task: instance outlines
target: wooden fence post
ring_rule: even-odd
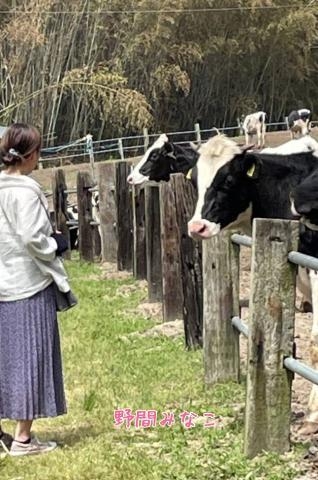
[[[244,447],[246,455],[251,458],[265,450],[280,453],[286,452],[290,446],[291,389],[293,374],[283,367],[284,356],[292,356],[294,331],[296,266],[288,262],[288,251],[298,250],[298,222],[278,220],[254,219],[253,228],[252,269],[248,350],[247,373],[247,387],[245,421],[245,438]]]
[[[196,141],[200,146],[201,142],[201,136],[200,125],[199,123],[195,123],[194,127],[195,129]]]
[[[90,166],[92,177],[95,181],[95,164],[94,157],[93,142],[93,138],[91,134],[87,134],[86,137],[86,149],[89,155]]]
[[[160,211],[159,198],[159,184],[145,184],[145,212],[146,234],[146,253],[147,271],[148,293],[149,302],[158,302],[162,301],[162,272],[161,249]]]
[[[121,160],[124,160],[125,159],[124,155],[124,151],[123,146],[122,138],[118,138],[118,148]]]
[[[203,338],[205,381],[208,386],[218,382],[239,381],[239,334],[233,327],[231,323],[232,316],[237,315],[239,307],[237,296],[238,284],[238,269],[232,268],[233,249],[230,238],[232,232],[225,231],[214,237],[203,242],[203,284],[204,288],[203,297]]]
[[[97,163],[97,171],[99,195],[99,203],[101,239],[101,251],[102,261],[108,262],[117,263],[118,240],[117,235],[117,208],[115,196],[115,186],[116,180],[115,163]]]
[[[127,162],[118,162],[116,165],[116,186],[115,190],[117,210],[117,225],[118,243],[117,258],[118,270],[132,270],[133,239],[132,228],[132,207],[130,187],[127,186],[127,182],[126,180],[129,173],[130,167]]]
[[[288,116],[286,116],[284,117],[286,125],[286,130],[289,130],[289,127]]]
[[[92,219],[92,199],[91,201],[92,194],[88,190],[92,185],[92,176],[87,172],[78,172],[77,177],[77,199],[78,209],[79,231],[79,250],[80,258],[87,261],[92,262],[94,261],[94,228],[89,224]]]
[[[162,264],[163,296],[163,315],[164,321],[170,321],[183,318],[183,296],[181,272],[180,235],[176,214],[175,198],[172,184],[169,181],[161,184],[159,188],[160,206],[161,249]]]
[[[237,118],[238,132],[238,134],[239,136],[244,134],[244,131],[242,127],[243,125],[243,123],[240,118]]]
[[[177,221],[179,227],[180,237],[181,267],[181,274],[183,289],[183,316],[185,332],[185,341],[187,348],[194,348],[202,346],[203,326],[203,295],[202,272],[202,242],[196,242],[188,236],[187,225],[189,220],[192,216],[195,209],[197,194],[191,182],[185,179],[184,174],[176,174],[171,177],[170,182],[175,193],[175,201]]]
[[[64,171],[63,169],[56,169],[54,168],[52,172],[52,176],[51,180],[53,196],[54,222],[57,229],[63,233],[67,237],[69,246],[69,250],[64,253],[62,257],[70,259],[71,258],[70,243],[70,234],[69,229],[66,223],[67,219],[67,193],[64,192],[67,190]]]
[[[133,224],[133,273],[136,279],[147,279],[146,249],[145,217],[145,196],[144,185],[136,186],[132,185],[132,202]]]
[[[149,137],[148,128],[144,127],[143,129],[144,143],[144,152],[146,152],[149,146]]]

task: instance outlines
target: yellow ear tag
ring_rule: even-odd
[[[188,180],[191,180],[192,176],[192,169],[190,169],[187,174],[186,177]]]
[[[254,173],[255,169],[255,164],[253,164],[249,169],[247,172],[247,176],[252,177]]]

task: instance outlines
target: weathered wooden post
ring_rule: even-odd
[[[115,190],[117,210],[117,225],[118,245],[117,258],[118,270],[132,270],[133,239],[132,228],[132,207],[130,187],[127,186],[127,177],[130,171],[130,167],[127,162],[118,162],[115,167],[116,171],[116,185]]]
[[[160,211],[159,196],[159,184],[148,184],[145,185],[145,213],[146,235],[146,253],[147,271],[148,293],[149,302],[158,302],[162,301],[162,272],[161,249]]]
[[[298,250],[298,221],[255,219],[253,225],[252,270],[250,305],[247,372],[247,387],[245,421],[245,454],[251,458],[265,450],[280,453],[286,452],[290,447],[291,391],[293,374],[283,367],[284,356],[292,356],[293,348],[295,305],[295,294],[296,266],[288,262],[288,251]]]
[[[184,174],[176,174],[171,177],[170,182],[175,194],[175,202],[176,214],[180,235],[181,275],[183,290],[183,316],[185,332],[185,343],[188,348],[192,348],[201,347],[203,342],[202,338],[203,332],[203,295],[202,272],[202,242],[196,242],[188,236],[187,225],[189,220],[192,216],[195,209],[197,194],[191,182],[185,179]]]
[[[67,219],[67,193],[64,192],[68,189],[67,188],[65,179],[65,175],[63,169],[56,169],[54,168],[52,172],[52,176],[51,180],[53,197],[54,221],[56,228],[64,234],[68,238],[69,250],[64,253],[63,257],[67,258],[71,258],[70,243],[70,236],[69,229],[66,223]]]
[[[92,262],[94,261],[94,228],[89,224],[92,220],[92,195],[89,189],[92,185],[92,176],[87,172],[78,172],[77,177],[77,199],[78,209],[79,231],[79,248],[80,258],[87,261]]]
[[[244,133],[244,131],[242,127],[243,125],[243,123],[240,118],[237,118],[238,132],[238,136],[243,135]]]
[[[201,143],[201,136],[200,125],[199,123],[195,123],[194,127],[195,131],[196,141],[200,146]]]
[[[132,203],[133,225],[133,273],[136,279],[147,279],[146,251],[145,212],[145,193],[143,185],[139,186],[132,186]]]
[[[289,127],[288,116],[286,116],[284,117],[286,126],[286,130],[289,130]]]
[[[122,138],[118,138],[118,148],[121,160],[125,160],[124,153],[123,143]]]
[[[231,318],[239,314],[239,301],[238,297],[239,273],[237,262],[237,249],[232,243],[230,239],[232,231],[219,233],[221,234],[203,242],[203,338],[205,382],[208,386],[218,382],[239,381],[239,333],[232,327]]]
[[[97,169],[99,196],[100,229],[101,233],[101,247],[102,261],[117,263],[118,238],[117,237],[117,209],[115,191],[116,176],[115,167],[115,163],[108,162],[110,163],[97,163]]]
[[[163,285],[163,315],[164,321],[170,321],[183,318],[183,294],[181,272],[180,234],[176,215],[175,198],[173,188],[171,182],[161,183],[159,191],[160,201],[160,217],[161,239],[162,275]]]
[[[146,152],[149,146],[149,137],[148,128],[146,127],[143,128],[144,145],[144,152]]]
[[[91,134],[87,134],[86,137],[86,149],[89,155],[90,166],[91,172],[93,179],[95,179],[95,162],[94,158],[93,139],[92,141],[93,138]]]

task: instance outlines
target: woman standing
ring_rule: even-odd
[[[28,176],[36,167],[40,156],[41,140],[40,133],[32,126],[16,123],[7,128],[0,145],[0,159],[6,168],[0,174],[0,371],[0,417],[17,421],[14,437],[8,451],[13,456],[36,454],[51,451],[57,446],[55,442],[40,442],[31,432],[33,420],[46,417],[54,417],[66,413],[60,346],[53,282],[57,284],[59,290],[66,292],[70,290],[66,273],[59,255],[67,249],[67,243],[61,234],[53,233],[46,209],[47,203],[39,185]],[[2,431],[0,426],[0,441],[7,449],[10,436]]]

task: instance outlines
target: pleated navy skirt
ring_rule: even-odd
[[[50,285],[42,291],[27,299],[7,302],[0,302],[0,419],[29,420],[47,417],[54,417],[66,413],[66,406],[64,390],[60,342],[53,287]]]

